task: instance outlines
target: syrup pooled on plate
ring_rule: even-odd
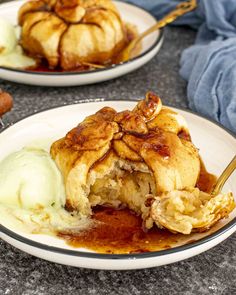
[[[201,161],[201,165],[199,178],[196,186],[202,191],[207,193],[211,193],[212,190],[214,185],[216,184],[217,178],[216,176],[212,174],[207,172],[206,168],[202,160]]]
[[[67,234],[59,233],[59,237],[62,237],[71,246],[78,248],[86,248],[99,253],[116,254],[139,253],[161,250],[170,248],[173,244],[177,243],[178,239],[181,235],[172,233],[166,230],[159,230],[156,226],[146,232],[143,230],[142,223],[142,218],[138,216],[129,209],[117,209],[106,207],[95,207],[93,213],[93,220],[97,222],[95,226],[89,229],[76,234]]]
[[[92,218],[95,222],[95,226],[75,234],[59,232],[58,236],[64,239],[70,246],[78,248],[86,248],[99,253],[116,254],[139,253],[149,252],[163,250],[171,248],[182,241],[184,243],[184,235],[172,233],[168,230],[160,229],[154,225],[154,227],[148,231],[144,230],[142,225],[143,223],[141,217],[136,215],[135,213],[128,209],[117,209],[98,206],[93,209],[93,214]],[[199,178],[198,187],[208,192],[211,190],[216,180],[215,176],[207,172],[204,166],[202,165],[201,173]]]
[[[81,65],[81,66],[69,71],[65,71],[62,69],[58,67],[53,69],[49,68],[49,67],[45,60],[43,60],[35,67],[30,67],[25,69],[25,70],[33,72],[50,73],[61,73],[68,72],[73,73],[73,72],[77,73],[87,71],[88,71],[95,69],[90,66],[85,65]]]

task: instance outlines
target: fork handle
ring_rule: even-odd
[[[197,7],[197,0],[189,0],[191,1],[186,1],[181,3],[177,5],[176,9],[175,9],[165,16],[154,25],[150,28],[141,34],[140,35],[136,40],[136,44],[138,43],[145,37],[156,30],[164,27],[169,24],[173,22],[179,17],[193,10]]]
[[[220,193],[225,183],[234,171],[235,169],[236,171],[236,154],[229,164],[218,179],[217,182],[214,187],[211,193],[211,195],[215,196],[216,195]]]

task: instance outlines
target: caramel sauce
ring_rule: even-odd
[[[204,164],[202,160],[201,159],[201,163],[200,174],[196,186],[202,191],[207,193],[211,193],[212,190],[215,184],[216,184],[217,178],[215,175],[208,173]]]
[[[47,61],[43,59],[39,61],[38,62],[37,66],[29,67],[25,69],[25,70],[33,72],[54,73],[62,73],[66,72],[77,73],[88,71],[96,70],[96,68],[91,65],[81,65],[75,68],[68,70],[64,70],[59,66],[53,69],[49,67]],[[126,23],[125,27],[125,31],[127,42],[126,41],[125,47],[135,38],[136,38],[138,34],[135,26]],[[117,55],[115,55],[113,59],[101,65],[107,67],[120,63],[122,63],[122,61],[117,62]],[[136,56],[140,53],[142,46],[141,48],[141,45],[134,50],[132,58]],[[120,51],[118,54],[119,55]]]
[[[119,209],[121,210],[99,206],[94,208],[92,218],[95,222],[95,226],[87,230],[74,234],[59,233],[58,236],[64,239],[71,246],[78,248],[78,247],[85,248],[101,253],[115,254],[134,253],[140,253],[168,249],[178,242],[180,234],[174,234],[166,230],[159,230],[156,226],[147,232],[142,229],[142,218],[128,209]]]
[[[59,67],[57,67],[53,69],[49,68],[49,67],[46,61],[45,60],[41,60],[39,64],[35,67],[32,67],[26,68],[26,70],[34,72],[40,72],[51,73],[55,73],[72,72],[81,72],[88,71],[94,69],[90,66],[88,66],[82,65],[74,69],[68,71],[67,69],[66,71]]]
[[[187,141],[191,141],[191,137],[189,133],[185,130],[184,129],[182,130],[178,133],[178,137],[181,139],[183,139]]]
[[[190,240],[186,242],[186,238],[185,235],[172,233],[168,230],[160,229],[155,226],[148,231],[143,230],[143,226],[142,218],[129,209],[117,209],[98,206],[93,209],[93,214],[92,218],[95,222],[95,225],[89,229],[76,233],[67,233],[59,232],[58,236],[62,238],[71,246],[77,248],[85,248],[99,253],[116,254],[138,253],[151,252],[172,248],[181,244],[190,244],[193,239],[189,236]],[[205,192],[210,192],[217,179],[214,175],[208,173],[202,161],[201,162],[201,171],[197,185],[199,189]]]

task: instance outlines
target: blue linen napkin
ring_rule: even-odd
[[[198,0],[198,8],[194,11],[182,17],[173,24],[178,25],[189,25],[198,29],[197,37],[194,45],[183,51],[180,62],[180,75],[188,82],[187,93],[190,108],[213,119],[218,121],[231,130],[236,133],[236,0]],[[179,3],[183,1],[177,0],[125,0],[125,2],[133,3],[147,9],[159,19],[165,15]]]

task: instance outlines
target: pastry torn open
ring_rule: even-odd
[[[172,230],[187,233],[189,229],[175,228],[169,227],[169,211],[161,201],[166,198],[166,193],[176,191],[182,191],[196,186],[200,172],[200,159],[198,151],[191,141],[186,122],[182,116],[163,106],[159,97],[153,93],[148,92],[144,100],[141,100],[133,110],[127,110],[118,113],[114,109],[106,107],[100,110],[95,114],[88,117],[64,137],[51,145],[51,154],[63,174],[66,188],[66,204],[68,209],[77,211],[86,216],[91,216],[93,206],[102,205],[115,207],[126,206],[142,216],[146,228],[151,228],[155,222],[159,226],[166,227]],[[214,223],[214,221],[227,215],[232,208],[232,199],[226,197],[218,206],[222,209],[220,214],[213,210],[219,218],[215,216],[213,219],[206,220],[199,215],[199,225],[191,228],[199,229],[206,228]],[[196,197],[197,205],[202,206],[201,200],[202,194]],[[227,214],[223,215],[224,208],[228,208]],[[216,200],[222,199],[224,195],[219,195]],[[170,223],[174,222],[174,214],[172,218]],[[164,224],[165,216],[168,220]],[[189,203],[192,198],[190,194]]]
[[[235,203],[233,195],[231,192],[224,194],[220,193],[219,195],[215,196],[203,192],[196,188],[189,188],[188,190],[180,191],[175,190],[164,194],[156,198],[151,208],[151,216],[158,226],[166,228],[174,232],[179,232],[185,234],[189,234],[193,231],[198,231],[202,232],[207,230],[219,220],[228,217],[229,213],[235,208]]]

